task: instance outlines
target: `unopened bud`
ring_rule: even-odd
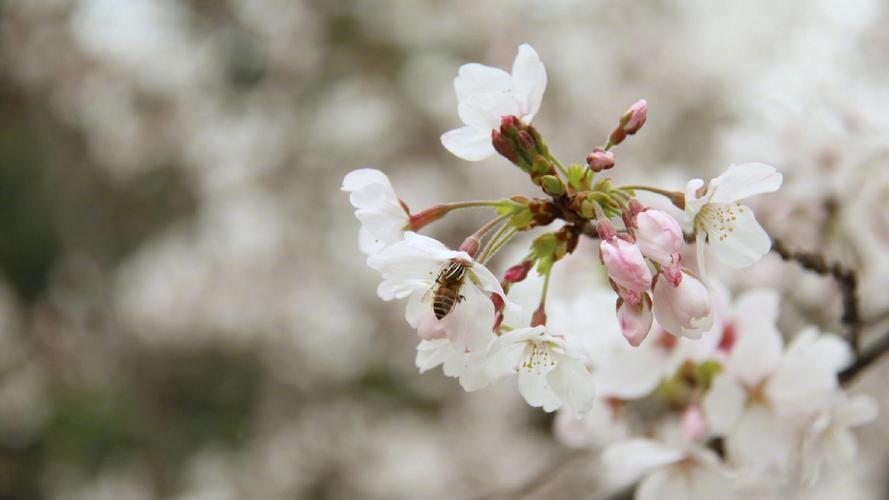
[[[517,141],[520,148],[527,152],[531,155],[536,154],[536,143],[533,137],[528,131],[524,130],[519,130],[516,135]]]
[[[519,119],[515,116],[511,115],[502,115],[501,118],[501,124],[500,129],[501,133],[509,135],[511,131],[516,129],[520,127],[521,123]]]
[[[543,190],[551,196],[557,197],[565,194],[566,190],[564,184],[557,176],[551,175],[544,175],[540,180]]]
[[[523,281],[527,277],[528,273],[533,266],[533,260],[526,260],[507,269],[504,275],[504,281],[510,283],[515,283]]]
[[[609,241],[617,235],[617,231],[613,225],[608,219],[600,218],[597,223],[596,228],[600,239],[604,241]]]
[[[621,125],[625,133],[629,135],[632,135],[639,131],[646,121],[648,108],[647,101],[643,99],[638,101],[632,105],[625,115],[621,118]]]
[[[632,135],[639,131],[644,124],[647,118],[648,106],[646,100],[639,100],[631,106],[625,114],[621,117],[618,127],[614,129],[609,138],[609,144],[613,146],[621,143],[625,139],[627,135]]]
[[[532,176],[554,175],[556,171],[555,172],[555,168],[551,162],[541,155],[534,156],[532,161],[531,170]]]
[[[465,239],[461,245],[460,244],[459,250],[467,253],[470,257],[474,257],[478,252],[480,248],[480,240],[477,236],[473,235]]]
[[[502,156],[506,158],[511,162],[519,166],[519,159],[518,155],[509,139],[500,132],[496,130],[492,130],[492,144],[495,150]]]
[[[586,157],[587,164],[593,172],[598,172],[612,168],[614,166],[615,162],[614,154],[601,148],[596,148]]]

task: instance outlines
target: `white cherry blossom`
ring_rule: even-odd
[[[524,124],[530,124],[540,107],[547,82],[546,71],[535,50],[529,44],[522,44],[514,61],[511,74],[501,69],[474,63],[462,65],[454,82],[458,103],[458,113],[465,126],[447,132],[440,137],[445,148],[460,158],[471,161],[479,161],[495,154],[491,139],[491,130],[499,128],[502,116],[511,115],[518,117]]]
[[[666,330],[674,335],[697,339],[710,330],[714,322],[714,313],[710,298],[710,293],[706,286],[689,274],[682,272],[682,277],[677,287],[673,285],[670,279],[661,272],[656,279],[653,292],[654,298],[653,312],[655,318]]]
[[[387,246],[401,240],[404,232],[409,223],[409,214],[397,196],[387,176],[379,170],[367,168],[350,171],[343,179],[342,190],[350,193],[350,202],[356,209],[355,214],[361,223],[359,234],[359,248],[366,254],[377,253]]]
[[[713,434],[724,436],[726,449],[734,464],[742,469],[747,477],[761,477],[768,474],[787,474],[795,460],[799,424],[826,409],[838,391],[837,373],[848,364],[851,355],[847,344],[834,335],[821,335],[814,329],[805,330],[798,335],[784,353],[780,356],[781,343],[776,329],[769,329],[762,333],[756,328],[744,332],[738,339],[734,348],[741,354],[730,356],[725,372],[717,376],[703,401],[703,406]],[[757,352],[764,360],[756,361]]]
[[[563,406],[579,417],[591,410],[595,396],[593,377],[585,365],[585,359],[581,351],[569,344],[564,336],[549,333],[544,325],[513,330],[497,338],[490,347],[485,364],[485,374],[493,380],[511,372],[517,374],[519,391],[528,404],[552,412]]]
[[[705,500],[738,498],[732,487],[731,477],[717,455],[712,451],[694,443],[666,444],[652,439],[634,438],[611,445],[603,452],[603,462],[611,469],[622,473],[641,474],[642,478],[636,489],[635,500]]]
[[[715,178],[704,189],[704,180],[694,179],[688,182],[685,195],[685,212],[693,224],[697,237],[698,262],[701,267],[704,263],[704,248],[708,246],[719,261],[733,268],[740,269],[751,265],[768,253],[771,243],[768,235],[757,221],[752,210],[739,202],[753,195],[777,191],[780,187],[784,178],[774,167],[761,163],[747,163],[739,165],[732,165],[726,172]]]
[[[830,407],[816,417],[808,427],[804,429],[800,454],[801,460],[801,478],[805,484],[812,485],[818,481],[824,469],[834,472],[842,471],[844,467],[851,465],[856,457],[858,448],[856,438],[850,429],[869,423],[877,417],[878,409],[876,401],[870,395],[859,395],[848,397],[843,393],[839,393]]]
[[[381,273],[383,278],[377,293],[384,300],[408,298],[405,318],[411,326],[417,329],[423,340],[418,348],[417,363],[422,372],[443,363],[447,376],[459,376],[470,361],[466,353],[485,351],[494,337],[492,331],[495,320],[495,309],[490,294],[499,294],[508,310],[517,311],[519,307],[507,298],[496,278],[487,268],[472,259],[466,252],[451,250],[437,240],[412,232],[406,232],[403,240],[386,248],[379,253],[368,257],[368,265]],[[460,290],[461,299],[456,303],[452,311],[439,320],[433,315],[432,300],[438,274],[455,260],[462,262],[466,267],[466,276]]]

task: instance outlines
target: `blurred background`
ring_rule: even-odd
[[[402,318],[402,304],[383,303],[374,296],[378,279],[357,249],[357,223],[339,183],[350,169],[368,166],[386,171],[403,199],[415,210],[443,201],[495,198],[534,191],[520,171],[498,158],[471,164],[452,156],[438,143],[440,134],[459,125],[452,82],[460,63],[474,61],[509,69],[519,43],[532,43],[547,67],[550,82],[536,124],[563,161],[579,161],[606,137],[623,111],[639,97],[650,102],[648,124],[617,151],[616,179],[682,189],[688,178],[715,176],[733,162],[765,161],[786,175],[781,194],[758,200],[757,213],[766,227],[794,247],[819,250],[861,271],[862,312],[877,333],[889,307],[889,78],[889,8],[883,0],[789,2],[603,1],[71,0],[0,0],[0,499],[202,499],[597,498],[594,458],[580,460],[552,438],[552,416],[526,406],[511,383],[468,395],[437,370],[419,376],[414,366],[415,335]],[[840,332],[836,284],[783,263],[773,255],[745,274],[724,277],[733,290],[763,285],[781,288],[786,296],[782,325],[790,335],[807,323]],[[883,419],[863,429],[861,467],[816,493],[825,498],[886,498],[889,428]],[[488,217],[469,210],[432,226],[429,233],[454,246]],[[852,390],[871,392],[887,412],[886,364],[861,376]]]

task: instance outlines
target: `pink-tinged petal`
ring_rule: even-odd
[[[560,357],[555,368],[547,375],[547,381],[552,389],[564,405],[576,416],[581,416],[587,413],[592,409],[595,398],[594,378],[584,365],[578,360],[565,357]]]
[[[499,68],[492,67],[476,63],[463,64],[459,69],[458,74],[454,81],[454,86],[458,101],[462,101],[473,95],[481,93],[502,92],[508,92],[511,88],[512,82],[512,78],[509,73]]]
[[[709,201],[709,193],[701,193],[704,186],[704,181],[701,179],[692,179],[687,183],[685,193],[685,212],[689,220],[693,221],[703,205]],[[701,196],[697,196],[700,194],[704,194]]]
[[[713,324],[714,316],[707,288],[699,281],[686,273],[678,287],[673,287],[666,279],[659,275],[654,288],[653,309],[655,318],[660,325],[671,334],[696,339],[700,338],[704,332],[709,331]]]
[[[521,115],[525,123],[530,123],[540,108],[547,83],[547,74],[544,66],[535,50],[529,44],[522,44],[519,49],[512,68],[513,89],[516,97],[521,103]]]
[[[722,373],[714,379],[710,388],[703,400],[703,411],[707,419],[712,434],[723,436],[730,432],[734,427],[742,414],[747,398],[746,392],[730,375]]]
[[[717,259],[726,265],[736,269],[741,269],[749,266],[758,261],[768,253],[771,247],[771,240],[766,232],[757,221],[753,212],[749,207],[741,205],[731,208],[734,219],[730,222],[731,229],[727,231],[720,230],[719,221],[715,220],[707,224],[708,243]]]
[[[601,241],[600,246],[601,257],[611,279],[620,286],[632,292],[644,292],[650,288],[652,278],[650,270],[638,246],[616,237],[608,241]]]
[[[441,136],[441,143],[447,150],[456,156],[468,161],[479,161],[495,155],[495,151],[492,145],[490,132],[486,133],[474,127],[469,126],[465,126],[445,133]]]
[[[665,212],[650,209],[640,213],[635,217],[636,228],[634,233],[637,244],[643,254],[650,259],[663,265],[672,264],[674,255],[682,250],[684,243],[684,238],[682,230],[677,221]]]
[[[777,191],[783,182],[783,176],[774,167],[761,163],[747,163],[739,165],[733,165],[724,173],[712,181],[715,187],[711,201],[715,203],[732,203],[759,194]]]
[[[648,334],[653,323],[652,304],[650,296],[646,292],[643,296],[639,304],[633,305],[620,300],[617,309],[617,318],[623,335],[632,347],[638,347]]]

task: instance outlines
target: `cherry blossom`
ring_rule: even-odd
[[[674,286],[669,279],[662,273],[658,275],[654,287],[654,317],[670,334],[698,339],[713,326],[714,315],[711,304],[709,291],[700,281],[683,271],[683,275],[678,286]]]
[[[359,234],[359,246],[362,252],[369,254],[377,253],[386,247],[401,240],[404,232],[409,223],[409,214],[397,196],[387,176],[379,170],[367,168],[350,171],[343,179],[342,190],[350,193],[350,202],[356,209],[355,214],[361,223]]]
[[[542,407],[544,411],[551,412],[564,406],[578,417],[591,410],[595,396],[593,377],[584,364],[585,358],[580,350],[570,344],[564,336],[551,334],[544,325],[517,329],[502,335],[493,342],[487,355],[486,374],[493,379],[512,373],[517,373],[519,391],[528,404],[535,407]]]
[[[771,166],[760,163],[748,163],[739,165],[732,165],[726,172],[715,178],[704,188],[704,181],[696,178],[688,182],[685,195],[685,212],[693,224],[697,237],[699,267],[704,265],[703,248],[708,246],[719,261],[733,268],[744,268],[761,259],[769,250],[771,245],[769,236],[757,221],[752,210],[739,202],[753,195],[777,191],[780,187],[784,178]]]
[[[729,499],[737,497],[732,487],[730,474],[713,451],[693,443],[685,443],[670,445],[653,439],[633,438],[610,446],[603,452],[603,461],[610,469],[644,475],[635,492],[636,500],[694,500]]]
[[[418,368],[425,370],[451,359],[445,366],[449,375],[456,376],[462,372],[462,355],[467,352],[476,352],[486,349],[493,339],[492,329],[495,321],[495,307],[490,295],[495,294],[502,299],[505,308],[515,311],[519,307],[507,298],[496,278],[487,268],[475,261],[465,252],[451,250],[437,240],[412,232],[406,232],[403,240],[368,258],[368,265],[381,273],[383,278],[377,293],[384,300],[407,298],[406,319],[411,326],[417,329],[423,339],[417,359]],[[450,313],[439,320],[435,318],[431,303],[435,282],[440,272],[454,260],[464,263],[466,267],[466,277],[460,290],[461,298]]]
[[[529,44],[522,44],[514,61],[511,74],[498,68],[472,63],[461,66],[454,82],[458,103],[458,114],[466,126],[446,132],[441,137],[441,142],[452,154],[469,161],[478,161],[496,154],[491,139],[491,131],[500,127],[502,116],[517,116],[524,124],[530,124],[540,107],[547,82],[546,71],[535,50]]]

